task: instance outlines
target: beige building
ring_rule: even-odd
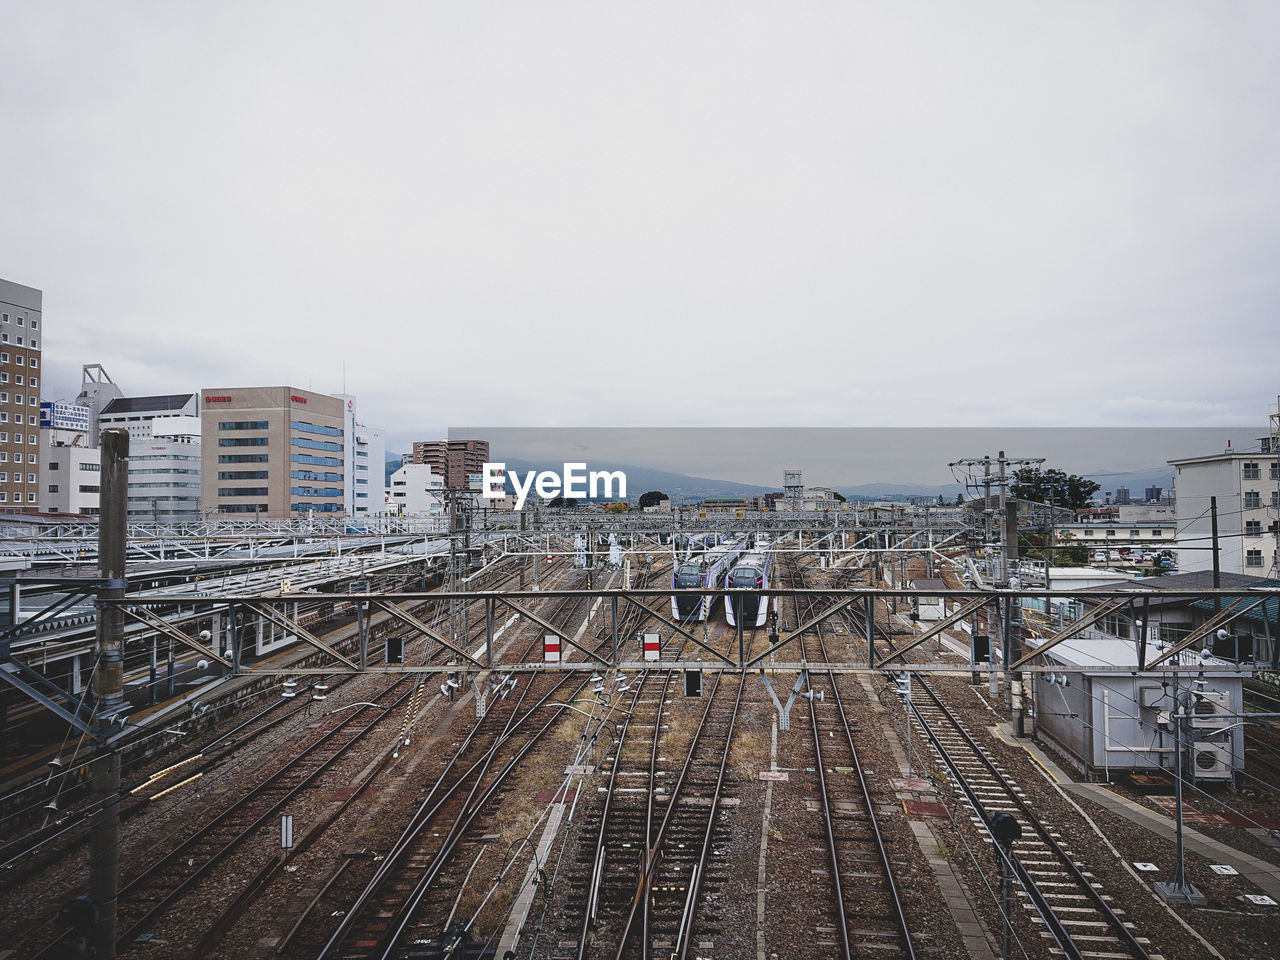
[[[207,513],[256,515],[270,518],[299,517],[312,513],[344,513],[345,468],[344,459],[344,406],[340,399],[292,387],[208,388],[200,393],[202,450],[201,477],[202,509]]]

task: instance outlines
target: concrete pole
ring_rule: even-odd
[[[94,803],[99,809],[91,825],[89,895],[100,913],[93,937],[97,960],[114,960],[119,876],[119,825],[120,755],[115,749],[110,749],[95,763],[92,782]],[[113,600],[125,598],[125,571],[129,433],[121,429],[106,429],[100,435],[101,453],[99,543],[99,575],[106,583],[99,591],[100,600]],[[97,736],[104,741],[112,734],[112,718],[123,709],[123,610],[119,606],[98,606],[94,686]]]

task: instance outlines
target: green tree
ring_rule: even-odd
[[[957,506],[962,506],[964,502],[964,498],[963,493],[958,493],[955,500],[954,505]]]
[[[669,499],[665,493],[658,491],[650,491],[641,495],[638,502],[638,506],[642,509],[651,506],[657,506],[661,501]]]
[[[841,502],[847,502],[846,497],[837,491],[832,491],[833,495],[835,499]]]
[[[566,498],[562,495],[560,495],[547,502],[547,509],[572,509],[576,507],[576,503]]]
[[[1037,468],[1024,468],[1015,472],[1010,488],[1011,494],[1017,498],[1036,502],[1049,503],[1074,510],[1087,506],[1100,488],[1099,484],[1080,476],[1068,474],[1061,470],[1051,469],[1044,471]]]

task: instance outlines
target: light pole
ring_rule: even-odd
[[[1191,693],[1177,690],[1178,675],[1175,671],[1174,711],[1175,739],[1175,810],[1176,864],[1170,880],[1154,883],[1155,892],[1167,903],[1200,906],[1207,906],[1207,898],[1186,880],[1184,854],[1183,809],[1183,770],[1184,726],[1192,697]]]

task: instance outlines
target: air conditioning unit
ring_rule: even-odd
[[[1230,779],[1232,775],[1232,761],[1231,752],[1228,746],[1208,743],[1195,743],[1192,749],[1192,768],[1195,780],[1223,780]]]
[[[1196,694],[1193,697],[1191,726],[1196,729],[1207,730],[1219,729],[1232,723],[1229,692],[1224,691],[1208,691]]]

